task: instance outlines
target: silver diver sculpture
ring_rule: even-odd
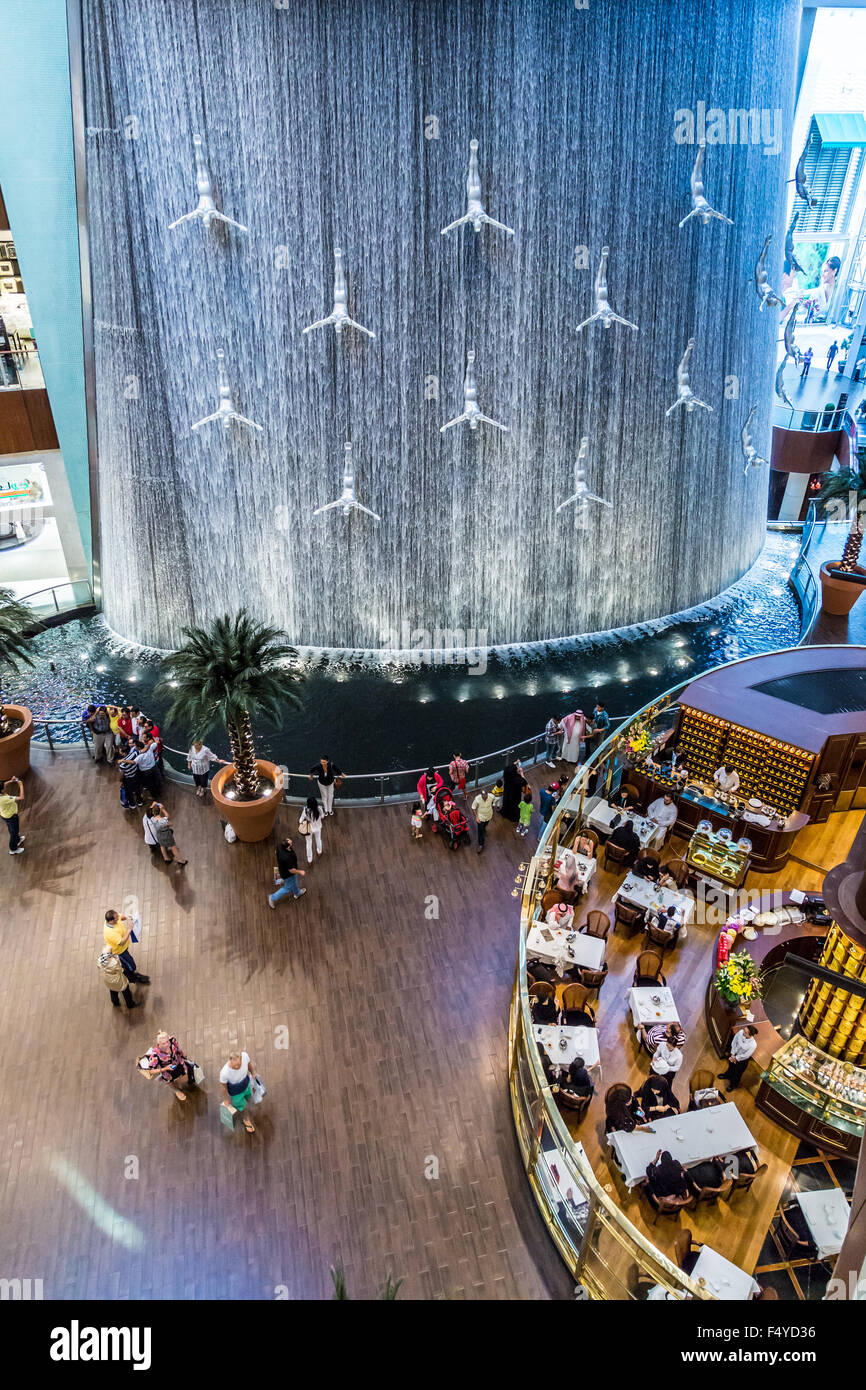
[[[193,424],[191,428],[194,432],[209,423],[219,421],[225,430],[229,429],[232,422],[236,421],[261,433],[263,427],[234,409],[230,384],[225,362],[225,352],[219,349],[216,354],[218,363],[218,383],[219,405],[216,411]]]
[[[593,502],[612,508],[613,504],[600,496],[591,492],[586,481],[584,462],[588,451],[589,437],[582,437],[575,465],[575,492],[556,508],[557,515],[570,505],[575,504],[574,523],[575,529],[582,529],[588,510],[588,503]]]
[[[678,224],[681,229],[692,217],[699,217],[702,224],[707,225],[713,217],[734,226],[732,219],[711,207],[704,194],[704,185],[702,181],[703,162],[706,145],[706,141],[700,141],[698,150],[690,180],[691,201],[692,205],[691,210]]]
[[[714,408],[695,396],[691,388],[688,366],[695,344],[695,339],[690,337],[686,348],[677,368],[677,400],[665,411],[666,419],[679,407],[683,405],[689,414],[699,407],[712,413]]]
[[[482,413],[478,405],[476,381],[474,371],[475,351],[471,349],[467,351],[467,365],[464,383],[464,408],[461,414],[440,427],[440,433],[467,421],[472,431],[477,430],[479,423],[485,423],[503,432],[509,432],[509,427]]]
[[[772,239],[772,234],[767,234],[754,269],[754,283],[757,296],[760,302],[759,307],[761,311],[768,306],[774,306],[784,307],[784,299],[775,292],[770,285],[766,269],[766,260],[768,249]]]
[[[778,398],[791,409],[795,408],[785,389],[784,382],[784,370],[789,358],[794,362],[795,366],[800,366],[803,356],[794,341],[794,329],[799,300],[792,308],[785,323],[783,338],[785,350],[784,355],[777,370],[775,381],[775,392]]]
[[[354,328],[375,340],[376,334],[349,316],[347,288],[342,251],[339,247],[334,247],[335,270],[334,275],[333,308],[328,316],[311,324],[302,330],[304,336],[316,329],[334,324],[336,335],[340,335],[344,327]]]
[[[767,465],[768,461],[758,454],[753,444],[750,429],[751,423],[757,409],[757,405],[753,405],[741,432],[742,452],[745,460],[744,475],[746,477],[751,469]]]
[[[190,212],[180,217],[169,225],[169,230],[173,230],[183,223],[200,219],[205,228],[209,228],[214,219],[232,226],[244,233],[248,232],[248,228],[218,210],[214,201],[212,181],[204,154],[202,136],[196,133],[193,137],[196,167],[196,188],[198,196],[197,206]]]
[[[805,202],[810,209],[816,208],[818,200],[812,195],[811,190],[806,180],[805,169],[806,156],[809,145],[809,137],[808,137],[795,167],[794,183],[797,195]]]
[[[367,507],[357,501],[355,490],[355,484],[352,460],[352,445],[349,441],[344,446],[344,462],[343,491],[338,499],[314,510],[312,515],[317,516],[332,510],[339,509],[344,517],[348,517],[353,509],[363,512],[377,521],[381,520],[380,516]]]
[[[579,332],[587,326],[596,321],[602,322],[605,329],[609,329],[614,322],[619,323],[637,332],[639,331],[638,325],[615,313],[609,303],[607,284],[607,267],[610,251],[609,246],[603,246],[601,253],[601,257],[595,281],[595,287],[594,292],[596,309],[595,313],[580,323],[574,331]]]
[[[467,213],[440,230],[443,236],[462,225],[471,222],[476,234],[480,232],[482,223],[504,231],[510,236],[514,236],[514,230],[490,217],[486,212],[481,201],[481,185],[477,152],[479,147],[478,139],[471,139],[468,176],[466,184],[467,198]]]

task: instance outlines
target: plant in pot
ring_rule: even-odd
[[[255,621],[244,608],[234,616],[226,615],[214,620],[208,628],[192,627],[185,628],[183,645],[163,663],[165,673],[156,690],[171,697],[167,720],[181,722],[203,736],[220,722],[227,732],[232,761],[215,775],[211,787],[214,802],[242,842],[260,841],[270,835],[283,794],[283,775],[277,765],[256,757],[251,716],[259,714],[280,725],[285,707],[299,705],[296,689],[302,675],[288,664],[297,654],[280,629]]]
[[[838,509],[843,511],[850,507],[853,513],[841,561],[825,561],[821,567],[822,607],[829,615],[846,616],[860,595],[866,580],[866,569],[858,563],[863,539],[863,509],[866,504],[866,449],[858,452],[856,466],[824,474],[819,499],[831,516]]]
[[[0,589],[0,782],[25,775],[30,766],[30,745],[33,729],[32,713],[25,706],[4,703],[2,676],[4,666],[17,674],[23,666],[33,667],[33,662],[29,649],[32,636],[39,627],[39,621],[27,604],[17,600],[9,590]]]
[[[718,966],[714,978],[714,985],[721,998],[728,1004],[747,1010],[751,1001],[762,997],[763,989],[763,981],[761,969],[754,961],[747,950],[731,953],[728,959]]]

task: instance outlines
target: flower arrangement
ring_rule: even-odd
[[[648,756],[652,747],[652,741],[646,723],[636,720],[628,729],[624,736],[624,743],[629,756],[635,762],[642,761]]]
[[[719,965],[714,976],[714,984],[720,995],[730,1004],[743,1005],[762,996],[763,983],[761,970],[746,950],[731,954],[725,962]]]

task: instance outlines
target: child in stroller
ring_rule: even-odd
[[[450,849],[456,851],[463,840],[469,843],[470,837],[467,819],[455,803],[450,789],[444,786],[436,790],[435,801],[439,817],[433,829],[441,830],[444,840]]]

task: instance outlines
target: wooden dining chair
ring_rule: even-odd
[[[600,969],[594,970],[587,968],[581,968],[580,973],[580,982],[588,991],[599,993],[608,975],[608,966],[605,961]]]
[[[700,1187],[695,1190],[696,1205],[705,1204],[716,1205],[718,1201],[727,1199],[733,1186],[733,1179],[729,1177],[724,1177],[720,1185],[715,1187]]]
[[[694,1070],[689,1080],[689,1092],[690,1096],[688,1110],[693,1112],[715,1102],[696,1102],[695,1097],[695,1092],[716,1088],[716,1079],[714,1074],[710,1069],[703,1068]]]
[[[562,1108],[568,1111],[570,1117],[576,1121],[582,1120],[588,1109],[591,1099],[591,1095],[579,1096],[572,1095],[561,1089],[554,1094],[556,1100]]]
[[[636,1263],[632,1263],[627,1271],[626,1284],[630,1299],[634,1301],[646,1301],[648,1294],[655,1285],[656,1281],[653,1277],[645,1273]]]
[[[568,1026],[578,1026],[595,1027],[596,1022],[594,1009],[590,1001],[590,990],[582,984],[568,984],[562,988],[560,998],[560,1008],[565,1016],[565,1021]]]
[[[601,939],[606,940],[611,926],[611,921],[607,914],[599,910],[595,910],[588,913],[586,921],[579,930],[587,935]]]
[[[635,935],[642,923],[644,914],[641,909],[622,902],[617,898],[614,911],[615,922],[624,926],[629,936]]]
[[[668,1216],[676,1219],[682,1211],[694,1210],[696,1206],[696,1198],[692,1192],[686,1197],[656,1197],[646,1184],[642,1184],[641,1189],[655,1213],[652,1224],[656,1224],[659,1216]]]
[[[657,984],[665,985],[666,981],[662,971],[662,957],[655,951],[646,950],[641,952],[637,958],[633,980],[633,987],[646,986]]]
[[[580,829],[575,839],[574,847],[579,852],[588,854],[589,857],[596,857],[598,848],[600,843],[600,838],[595,830],[588,826]],[[578,845],[578,841],[587,843]]]
[[[634,857],[631,851],[622,846],[612,844],[608,842],[605,846],[604,850],[603,867],[606,872],[610,871],[612,864],[615,869],[627,868],[633,861]]]
[[[556,988],[553,984],[543,981],[538,981],[529,988],[528,993],[531,998],[544,998],[546,999],[555,998],[556,992]]]
[[[683,1272],[690,1274],[698,1258],[701,1248],[701,1243],[695,1242],[690,1228],[684,1227],[677,1236],[674,1243],[674,1261]]]
[[[637,788],[632,783],[622,783],[620,787],[620,792],[626,796],[628,804],[639,807],[640,801],[640,794]]]
[[[675,945],[678,939],[678,931],[669,932],[660,928],[653,923],[647,922],[644,927],[646,941],[651,944],[660,948],[663,952]]]
[[[683,888],[686,884],[690,875],[691,871],[686,861],[680,858],[671,861],[663,865],[663,870],[667,871],[674,879],[679,889]]]
[[[768,1286],[759,1286],[760,1290],[758,1294],[753,1301],[775,1301],[779,1299],[779,1294],[775,1288]]]
[[[749,1190],[752,1186],[757,1178],[769,1170],[767,1162],[762,1162],[752,1171],[745,1172],[740,1171],[737,1176],[733,1181],[732,1191],[736,1191]]]
[[[611,1101],[615,1098],[622,1098],[625,1102],[629,1101],[632,1095],[632,1088],[626,1083],[614,1083],[607,1088],[605,1095],[605,1104],[606,1112],[610,1107]]]

